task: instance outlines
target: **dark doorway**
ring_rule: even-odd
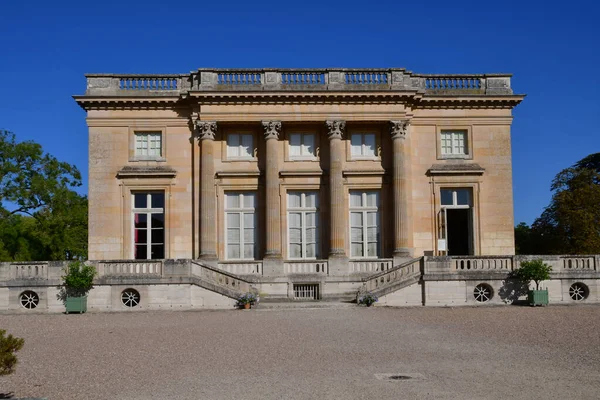
[[[447,229],[448,251],[448,255],[471,255],[471,237],[470,233],[471,229],[471,209],[447,209]]]

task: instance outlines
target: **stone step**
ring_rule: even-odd
[[[283,302],[267,301],[262,301],[257,305],[253,306],[252,309],[261,310],[297,309],[324,309],[347,308],[352,308],[357,307],[357,303],[333,301],[287,301]]]

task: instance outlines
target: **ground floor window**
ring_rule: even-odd
[[[379,193],[375,191],[350,191],[350,226],[351,248],[351,257],[379,257],[380,249],[380,228],[379,203]]]
[[[165,259],[165,197],[164,192],[133,192],[132,197],[133,231],[134,253],[134,259]]]
[[[254,193],[250,192],[229,192],[225,194],[226,245],[226,253],[227,259],[255,259],[256,249],[256,217],[255,213],[256,197]]]
[[[318,207],[318,195],[314,192],[288,192],[288,232],[289,258],[294,259],[315,259],[319,256],[318,251],[318,217],[317,213]]]

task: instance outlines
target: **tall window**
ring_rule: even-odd
[[[467,131],[447,131],[445,130],[441,132],[441,151],[442,155],[447,156],[463,156],[468,154],[467,139]]]
[[[376,153],[376,138],[374,133],[355,133],[351,135],[351,153],[352,157],[375,157]]]
[[[316,157],[315,146],[315,135],[311,133],[292,133],[289,137],[289,150],[290,158],[312,158]]]
[[[134,259],[161,259],[165,258],[165,246],[164,242],[165,234],[165,197],[164,192],[137,192],[132,195],[133,230],[134,254]]]
[[[227,135],[227,154],[228,158],[253,158],[253,138],[252,134],[240,134],[235,133]]]
[[[380,227],[378,205],[379,207],[379,193],[373,191],[369,192],[353,191],[350,194],[350,211],[351,257],[378,257],[380,244]]]
[[[256,251],[256,231],[255,227],[256,223],[255,212],[255,194],[248,192],[230,192],[225,194],[226,243],[227,259],[254,259]]]
[[[317,213],[318,207],[318,195],[314,192],[288,192],[288,228],[289,258],[298,259],[316,259],[318,256],[318,217]]]
[[[135,132],[135,156],[137,157],[160,158],[162,155],[162,136],[160,132]]]

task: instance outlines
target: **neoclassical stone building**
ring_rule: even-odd
[[[403,260],[424,255],[514,255],[511,138],[512,110],[525,96],[513,94],[508,74],[464,75],[422,75],[399,69],[246,70],[200,69],[187,74],[167,75],[88,74],[86,94],[73,97],[86,112],[89,131],[89,258],[93,260],[136,259],[196,259],[233,273],[278,276],[306,273],[341,277],[378,270],[380,265],[394,266]]]

